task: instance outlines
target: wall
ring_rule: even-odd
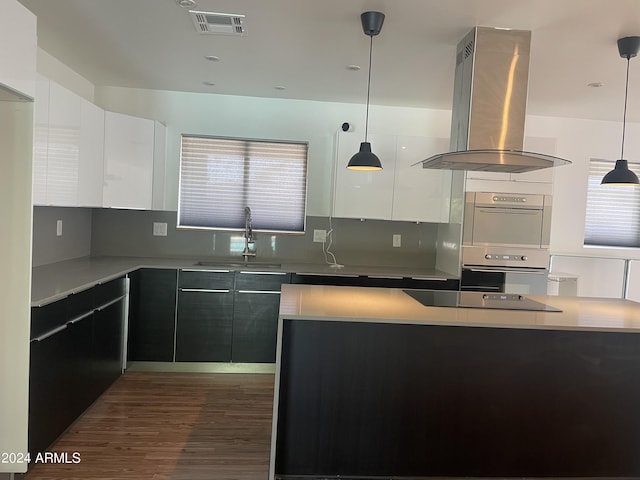
[[[93,213],[93,226],[91,246],[91,255],[100,256],[121,255],[139,257],[166,256],[205,260],[215,257],[236,257],[241,260],[242,232],[208,232],[192,230],[176,230],[176,213],[105,209],[96,209]],[[413,266],[430,268],[435,265],[435,251],[437,224],[417,224],[408,222],[364,221],[345,219],[332,219],[334,231],[331,251],[336,257],[338,263],[351,265]],[[322,263],[326,261],[321,243],[313,243],[313,229],[330,229],[328,217],[307,217],[306,235],[272,235],[257,232],[257,261],[286,263]],[[152,236],[153,222],[167,222],[169,234],[165,237]],[[392,248],[392,235],[402,234],[402,248]]]
[[[112,87],[95,87],[96,104],[106,109],[159,120],[167,125],[167,156],[164,209],[171,211],[177,208],[178,163],[181,133],[191,133],[258,138],[272,138],[310,141],[309,164],[308,215],[326,218],[330,210],[333,159],[336,133],[343,121],[351,122],[361,133],[363,128],[363,105],[188,93]],[[557,138],[556,155],[572,160],[573,165],[556,168],[554,186],[554,215],[551,234],[551,253],[626,258],[640,258],[638,249],[621,249],[585,247],[583,241],[588,162],[591,157],[616,159],[619,154],[621,123],[538,116],[528,116],[526,136]],[[372,105],[370,115],[370,133],[449,136],[450,112],[411,108],[387,107]],[[41,53],[39,57],[39,68],[43,74],[53,73],[56,80],[71,89],[88,91],[81,79],[66,71],[66,67],[53,59],[41,60],[46,57]],[[626,150],[628,159],[640,158],[640,125],[629,123],[627,127]]]
[[[589,158],[616,159],[620,156],[621,123],[579,119],[530,116],[527,120],[527,134],[532,136],[557,137],[557,155],[572,161],[571,165],[560,167],[555,170],[553,194],[554,200],[551,233],[551,253],[622,258],[640,258],[640,249],[589,247],[583,245],[584,226],[586,213]],[[640,160],[640,124],[628,122],[625,145],[625,157],[630,160]]]
[[[327,216],[330,211],[332,172],[336,134],[343,122],[353,123],[359,132],[363,134],[365,105],[279,99],[275,99],[108,87],[97,87],[96,92],[96,103],[108,110],[159,120],[167,126],[167,157],[165,191],[165,210],[176,210],[178,200],[178,172],[180,145],[180,135],[184,133],[252,138],[309,141],[308,185],[308,204],[307,213],[312,216]],[[448,138],[450,127],[450,111],[394,107],[371,106],[369,131],[392,134],[423,135]]]
[[[94,101],[95,88],[93,84],[60,61],[40,48],[38,48],[37,57],[37,72],[49,79],[52,80],[79,95],[92,102]]]
[[[32,218],[31,201],[33,126],[33,103],[0,101],[0,117],[2,124],[0,131],[0,222],[3,227],[0,231],[0,261],[4,273],[0,277],[0,452],[27,452],[28,394],[31,270],[31,226]],[[14,464],[2,463],[0,467],[1,472],[24,472],[27,464]]]
[[[34,207],[33,216],[33,246],[32,263],[33,267],[90,255],[91,244],[92,210],[87,208],[49,207]],[[56,234],[57,220],[62,220],[62,237]]]

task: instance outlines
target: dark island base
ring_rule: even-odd
[[[439,326],[328,321],[283,320],[275,467],[276,478],[423,478],[430,477],[547,478],[569,477],[588,478],[640,478],[640,334],[629,333]]]

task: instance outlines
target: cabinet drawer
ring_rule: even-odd
[[[352,286],[362,286],[365,278],[357,275],[345,275],[325,274],[303,273],[293,273],[291,279],[291,284],[319,285]]]
[[[97,286],[92,289],[94,304],[96,308],[125,295],[126,291],[125,278],[119,278]]]
[[[234,283],[234,272],[226,270],[179,270],[178,288],[199,289],[222,290],[224,289],[232,290]]]
[[[30,338],[33,339],[67,323],[68,319],[66,312],[66,307],[67,299],[63,299],[44,306],[31,308],[31,329]]]
[[[280,291],[281,285],[286,284],[290,282],[290,276],[288,273],[274,272],[238,272],[236,275],[236,280],[235,287],[237,291]]]

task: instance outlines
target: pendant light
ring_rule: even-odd
[[[627,160],[624,160],[624,147],[626,124],[627,101],[628,93],[630,59],[636,56],[640,48],[640,37],[636,36],[631,36],[618,39],[617,43],[620,56],[627,59],[627,64],[624,105],[621,154],[620,159],[616,161],[614,169],[605,175],[600,184],[609,185],[620,185],[624,186],[637,185],[640,183],[636,174],[629,169]]]
[[[365,133],[364,142],[361,143],[359,151],[350,160],[347,166],[348,169],[370,171],[383,169],[379,159],[371,150],[371,144],[367,141],[370,92],[371,78],[372,50],[373,36],[378,35],[381,30],[385,17],[384,13],[373,11],[369,11],[361,14],[361,22],[364,33],[370,37],[370,45],[366,108]]]

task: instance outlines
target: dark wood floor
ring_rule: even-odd
[[[76,464],[32,464],[24,480],[201,480],[208,479],[233,480],[266,479],[268,475],[274,376],[270,374],[153,373],[147,372],[127,372],[55,443],[51,450],[68,454],[70,462],[74,451],[79,453],[81,461]]]

